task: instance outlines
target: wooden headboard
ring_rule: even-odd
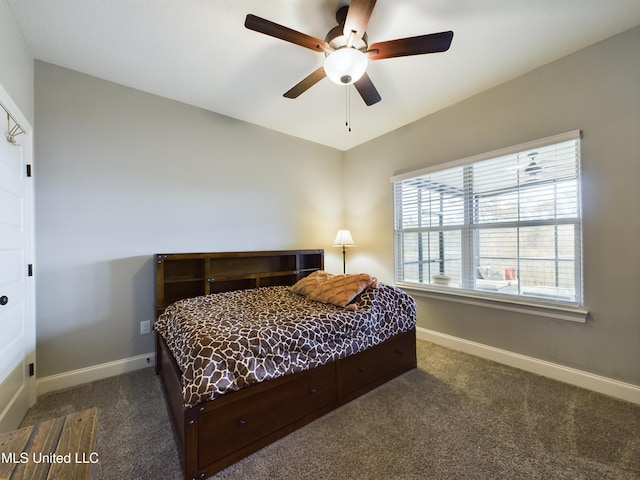
[[[166,307],[177,300],[215,293],[268,286],[285,285],[292,285],[300,279],[314,271],[324,269],[324,250],[300,250],[237,252],[191,253],[155,254],[155,305],[156,319]]]

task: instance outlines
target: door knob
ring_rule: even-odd
[[[9,300],[7,296],[4,295],[0,297],[0,305],[5,305],[7,304]]]

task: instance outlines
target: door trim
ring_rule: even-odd
[[[16,139],[23,149],[24,164],[34,165],[33,128],[27,119],[2,85],[0,83],[0,102],[9,110],[11,115],[20,125],[25,133],[19,135]],[[25,301],[26,313],[25,333],[27,339],[25,365],[36,364],[36,328],[35,275],[34,276],[26,276],[26,297]],[[37,371],[35,376],[27,376],[25,387],[18,391],[5,411],[0,411],[0,432],[15,429],[23,418],[15,418],[15,412],[16,400],[23,401],[26,397],[29,407],[34,405],[37,399],[36,381]],[[35,262],[35,210],[34,183],[32,179],[27,181],[26,186],[25,208],[28,213],[28,217],[26,225],[28,238],[25,250],[26,254],[25,270],[28,264],[34,264],[35,274],[37,274],[37,266]],[[3,115],[2,121],[6,121],[6,115]],[[0,141],[7,141],[7,138],[0,138]],[[0,109],[1,114],[5,112]]]

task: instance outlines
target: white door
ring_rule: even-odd
[[[28,177],[25,157],[31,157],[31,136],[24,133],[14,138],[18,144],[27,142],[25,146],[12,144],[7,139],[8,130],[13,126],[4,110],[0,108],[0,212],[0,432],[5,432],[16,428],[29,407],[35,402],[35,378],[31,365],[35,358],[34,284],[29,265],[32,261],[32,231],[33,191],[32,178]],[[0,99],[5,106],[8,100],[1,95],[6,93],[0,86]],[[15,118],[16,113],[7,108]]]

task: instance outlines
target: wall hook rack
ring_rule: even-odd
[[[0,107],[6,112],[7,116],[7,133],[6,137],[7,141],[14,145],[18,145],[16,141],[16,137],[21,134],[25,134],[26,132],[9,112],[5,106],[0,102]]]

